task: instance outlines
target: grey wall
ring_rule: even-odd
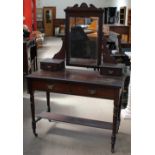
[[[129,6],[130,8],[131,4],[131,0],[37,0],[37,8],[41,8],[45,6],[56,6],[56,18],[65,18],[65,16],[64,9],[69,6],[73,6],[75,4],[79,4],[79,6],[82,2],[86,2],[89,6],[89,4],[93,4],[97,7],[108,7],[112,6],[115,7],[115,6],[119,8],[119,7],[124,6]]]
[[[131,8],[131,0],[111,0],[114,2],[112,2],[115,7],[116,5],[119,11],[120,7],[125,6],[128,8],[126,9]]]

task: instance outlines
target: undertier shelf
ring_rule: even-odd
[[[69,123],[75,124],[88,126],[93,127],[105,129],[112,129],[112,123],[103,121],[95,120],[88,119],[76,117],[69,116],[57,114],[49,112],[43,112],[41,113],[36,115],[38,118],[38,120],[43,119],[41,118],[55,121]]]

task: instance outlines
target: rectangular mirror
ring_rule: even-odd
[[[98,34],[97,36],[98,30],[98,17],[92,17],[88,18],[84,17],[70,17],[69,20],[69,50],[70,64],[74,65],[78,65],[80,64],[85,66],[89,66],[90,65],[95,66],[97,65],[98,49]]]
[[[102,32],[102,23],[103,11],[102,9],[98,9],[91,5],[89,8],[86,4],[82,4],[80,7],[76,5],[72,7],[67,7],[69,8],[65,9],[66,15],[66,34],[65,38],[66,46],[66,65],[78,66],[83,67],[96,67],[100,65],[101,60],[102,40],[103,35]]]

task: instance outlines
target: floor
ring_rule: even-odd
[[[112,154],[110,150],[111,145],[111,131],[109,130],[100,129],[89,127],[58,122],[50,122],[46,120],[42,120],[37,123],[37,128],[38,138],[35,138],[32,133],[31,124],[31,119],[30,106],[29,95],[26,91],[26,85],[24,81],[23,106],[23,155],[110,155]],[[113,104],[113,100],[98,99],[96,98],[82,97],[70,95],[66,95],[51,93],[50,103],[51,105],[51,111],[54,111],[56,113],[66,114],[68,115],[88,118],[106,121],[112,121]],[[116,144],[115,149],[116,150],[115,155],[131,155],[131,124],[130,120],[126,120],[122,119],[119,132],[117,136]],[[60,50],[62,43],[60,38],[48,37],[45,41],[42,48],[38,49],[38,59],[39,61],[45,58],[53,57],[54,54]],[[45,93],[41,92],[35,92],[36,113],[39,113],[41,111],[46,110],[46,102]]]

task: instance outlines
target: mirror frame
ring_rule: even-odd
[[[76,4],[72,7],[68,7],[64,10],[66,14],[66,22],[65,33],[66,51],[66,65],[72,66],[87,67],[93,67],[91,68],[98,67],[101,63],[101,58],[102,44],[103,34],[102,30],[103,24],[103,9],[101,8],[96,8],[94,5],[90,4],[89,8],[86,3],[82,3],[79,7],[78,4]],[[93,17],[98,17],[98,22],[97,43],[97,62],[95,66],[93,65],[91,65],[91,61],[90,59],[90,64],[80,64],[82,63],[76,64],[72,64],[70,61],[70,48],[69,50],[70,44],[69,36],[70,22],[70,17],[88,18]]]

